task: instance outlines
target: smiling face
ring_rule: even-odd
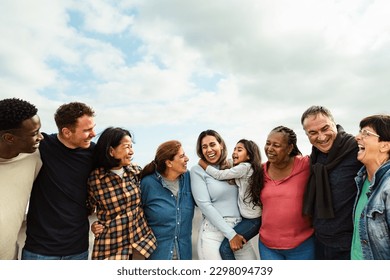
[[[233,164],[236,165],[237,165],[243,162],[246,162],[251,159],[250,158],[248,155],[248,153],[243,143],[237,143],[232,154]]]
[[[355,138],[358,144],[359,150],[357,155],[357,159],[365,165],[368,166],[373,166],[375,165],[380,166],[383,160],[382,160],[385,156],[388,160],[388,154],[383,152],[382,147],[384,142],[380,142],[378,135],[374,129],[368,126],[362,128],[358,135],[357,134]]]
[[[64,143],[67,147],[72,148],[83,148],[85,149],[89,147],[93,138],[97,135],[94,130],[95,124],[93,116],[84,115],[79,118],[76,125],[74,129],[62,128],[62,132]]]
[[[173,160],[167,160],[166,164],[168,167],[167,171],[172,173],[177,175],[176,176],[176,177],[180,175],[185,173],[187,170],[187,163],[189,160],[182,147],[180,147],[177,153],[174,157]]]
[[[324,153],[328,153],[332,147],[335,140],[337,136],[337,128],[335,123],[328,117],[320,113],[316,115],[309,115],[303,122],[303,127],[309,139],[310,143],[320,151]]]
[[[285,134],[281,132],[271,132],[268,136],[264,149],[264,150],[269,162],[277,165],[280,164],[287,162],[290,160],[290,154],[293,148],[292,144],[288,145],[288,140]]]
[[[21,128],[15,129],[13,133],[11,133],[14,145],[13,144],[13,149],[17,153],[33,153],[38,149],[40,142],[43,138],[42,134],[40,132],[41,125],[39,117],[36,115],[31,118],[23,121]]]
[[[114,158],[120,160],[120,165],[117,167],[119,168],[130,165],[134,152],[132,144],[132,140],[130,136],[126,135],[122,139],[117,147],[113,148],[112,146],[110,149],[110,155]]]
[[[202,153],[205,158],[205,159],[209,164],[213,165],[217,164],[221,157],[222,149],[222,147],[215,137],[210,135],[206,135],[201,141],[201,143]]]

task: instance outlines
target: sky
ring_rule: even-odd
[[[268,133],[276,126],[285,125],[297,133],[299,147],[304,154],[310,154],[311,147],[300,123],[301,114],[311,105],[323,105],[331,110],[337,123],[342,125],[346,131],[355,135],[362,117],[379,113],[389,114],[390,64],[390,2],[386,0],[371,1],[357,0],[324,1],[310,0],[212,0],[161,0],[157,1],[137,0],[0,0],[0,99],[15,97],[26,100],[37,106],[44,133],[57,133],[53,115],[61,104],[77,101],[90,105],[95,111],[96,133],[100,132],[109,126],[119,126],[130,130],[134,135],[134,161],[142,166],[153,160],[158,144],[173,139],[181,141],[192,166],[198,162],[195,147],[199,133],[209,128],[219,132],[226,142],[230,155],[237,141],[244,138],[253,140],[261,147],[263,162],[266,158],[263,149]]]

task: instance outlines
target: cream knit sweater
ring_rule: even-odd
[[[18,251],[17,240],[20,229],[25,216],[27,206],[34,179],[35,179],[42,165],[39,152],[39,151],[32,154],[20,154],[16,157],[11,159],[4,159],[0,158],[0,243],[0,260],[16,259]]]

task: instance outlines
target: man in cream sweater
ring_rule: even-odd
[[[39,144],[43,137],[40,131],[41,125],[40,120],[37,114],[37,108],[28,102],[17,98],[0,99],[0,230],[0,260],[4,260],[17,259],[18,250],[17,239],[24,217],[34,179],[35,179],[42,165],[38,149]]]

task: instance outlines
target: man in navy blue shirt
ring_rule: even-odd
[[[353,230],[352,217],[353,206],[357,191],[354,179],[362,164],[357,160],[358,147],[354,136],[347,134],[341,126],[336,124],[330,111],[326,108],[322,106],[312,106],[303,113],[301,119],[301,123],[312,146],[311,159],[311,172],[305,196],[303,210],[305,214],[312,216],[316,240],[316,258],[322,260],[343,260],[350,259],[350,254]]]
[[[89,231],[88,209],[86,205],[87,193],[87,179],[92,169],[92,156],[94,144],[91,139],[96,136],[95,132],[94,111],[83,103],[73,102],[59,107],[55,114],[55,120],[59,132],[51,135],[43,133],[44,137],[39,148],[43,165],[37,178],[34,183],[30,200],[27,221],[26,241],[22,253],[22,259],[31,260],[43,260],[48,259],[59,260],[63,259],[74,260],[88,259]]]

